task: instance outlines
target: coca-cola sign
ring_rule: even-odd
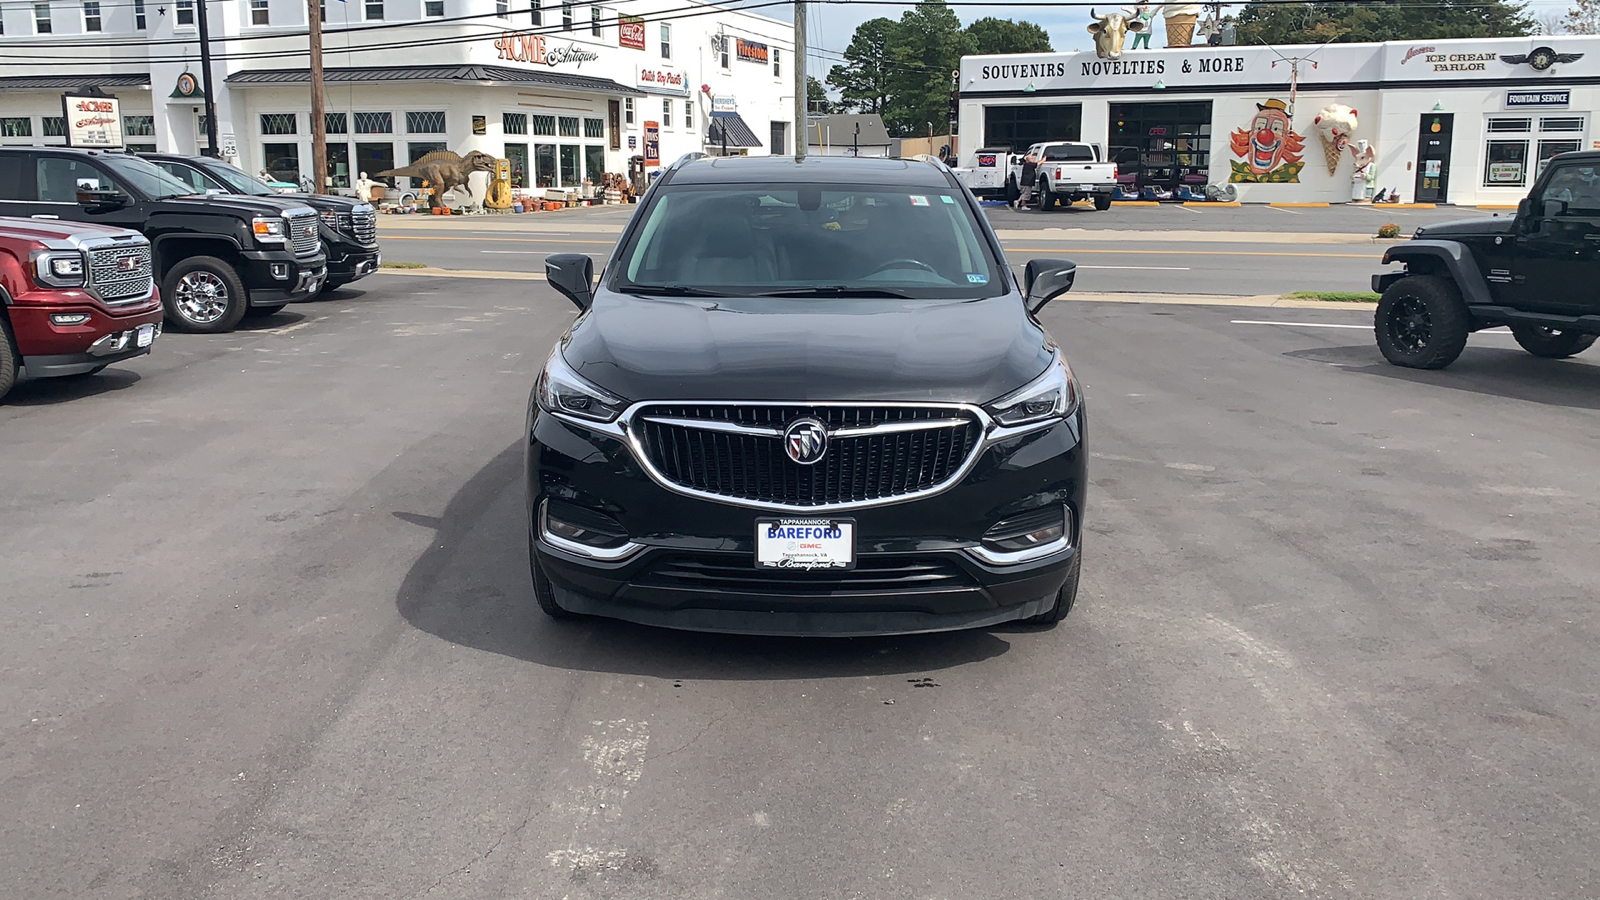
[[[627,48],[642,50],[646,49],[646,32],[644,19],[636,16],[618,15],[618,36],[619,46]]]

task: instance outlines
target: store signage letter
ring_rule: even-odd
[[[742,38],[736,38],[736,55],[739,60],[764,64],[769,63],[769,52],[767,44],[747,40]]]

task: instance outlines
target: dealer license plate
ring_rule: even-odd
[[[849,520],[814,518],[809,519],[759,519],[756,525],[757,566],[762,568],[811,569],[850,569],[855,562],[854,522]]]
[[[1086,184],[1080,184],[1078,187],[1079,190],[1085,192],[1090,192],[1094,190],[1094,185]]]
[[[139,348],[145,348],[152,345],[154,338],[154,324],[146,324],[138,327],[136,334],[136,346]]]

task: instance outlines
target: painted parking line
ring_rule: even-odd
[[[616,244],[615,240],[552,239],[519,237],[501,238],[490,238],[459,236],[425,235],[402,235],[386,234],[380,236],[382,240],[445,241],[468,241],[480,243],[506,242],[521,243],[587,244],[609,245]]]
[[[1258,320],[1230,320],[1230,324],[1311,328],[1326,328],[1370,330],[1374,327],[1370,324],[1358,324],[1324,323]],[[1512,336],[1508,328],[1494,328],[1473,332],[1479,334],[1502,336]]]
[[[1178,256],[1226,256],[1324,258],[1380,259],[1383,253],[1316,253],[1273,251],[1184,250],[1176,247],[1143,250],[1133,249],[1113,249],[1062,247],[1035,248],[1003,245],[1008,252],[1020,252],[1094,254],[1120,254]]]
[[[1149,266],[1139,265],[1116,266],[1079,265],[1075,268],[1082,269],[1139,272],[1155,270],[1166,271],[1191,271],[1190,267]]]

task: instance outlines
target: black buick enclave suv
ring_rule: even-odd
[[[959,629],[1015,620],[1054,623],[1067,614],[1077,594],[1086,475],[1083,397],[1061,353],[1033,314],[1070,287],[1076,270],[1064,260],[1033,260],[1019,287],[974,199],[942,164],[914,160],[766,157],[682,160],[663,172],[641,202],[598,286],[588,257],[562,254],[546,260],[549,282],[584,310],[549,357],[528,405],[527,495],[534,594],[550,615],[592,614],[672,627],[760,634],[862,635]]]

